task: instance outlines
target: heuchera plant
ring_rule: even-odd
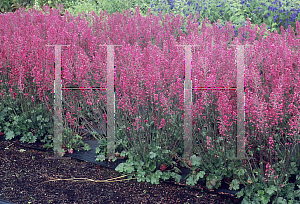
[[[264,29],[262,25],[257,38],[257,27],[251,31],[251,24],[239,30],[239,35],[233,42],[229,41],[233,35],[232,25],[220,31],[215,24],[211,27],[203,24],[200,35],[197,24],[190,22],[194,19],[188,18],[187,36],[179,30],[181,17],[171,20],[167,14],[164,19],[153,16],[145,18],[138,15],[138,8],[132,18],[128,13],[109,16],[105,13],[107,21],[102,23],[102,18],[95,16],[93,25],[90,29],[86,20],[81,20],[81,15],[75,19],[66,12],[64,20],[55,9],[46,16],[38,16],[39,10],[28,13],[17,12],[6,16],[1,16],[1,42],[6,48],[1,57],[5,68],[2,74],[9,74],[10,92],[13,96],[16,85],[24,94],[27,87],[38,86],[37,93],[53,115],[52,102],[48,97],[53,91],[53,65],[54,53],[53,48],[46,48],[45,44],[63,44],[72,46],[63,48],[62,57],[62,85],[67,86],[75,85],[88,87],[92,84],[101,87],[106,87],[100,78],[106,76],[106,48],[98,46],[105,43],[124,46],[115,49],[114,61],[116,68],[115,86],[118,99],[116,121],[118,128],[115,139],[124,141],[126,151],[122,151],[120,157],[128,155],[129,159],[118,166],[115,170],[126,173],[136,173],[138,182],[145,181],[158,184],[160,178],[166,180],[173,178],[178,183],[181,177],[170,155],[182,145],[184,108],[183,84],[185,61],[183,48],[175,45],[202,45],[196,48],[192,55],[193,87],[200,87],[205,75],[202,69],[196,67],[207,67],[210,71],[206,78],[209,83],[203,86],[213,87],[224,86],[234,87],[236,79],[235,47],[228,45],[251,44],[249,51],[245,48],[245,58],[251,61],[245,67],[245,91],[246,95],[245,112],[249,115],[246,119],[246,129],[252,131],[246,133],[246,145],[254,147],[247,149],[250,156],[260,154],[260,168],[253,169],[248,160],[249,168],[241,161],[230,161],[227,156],[234,156],[230,149],[234,149],[234,139],[228,133],[235,124],[228,119],[236,115],[233,102],[234,95],[228,92],[212,91],[218,95],[213,99],[217,108],[213,113],[218,120],[220,133],[218,138],[205,137],[209,134],[201,129],[205,124],[200,117],[206,105],[212,102],[201,97],[195,103],[192,109],[195,130],[193,134],[209,143],[215,141],[203,152],[198,152],[202,159],[191,157],[192,172],[186,184],[193,185],[207,173],[206,184],[209,189],[220,187],[221,179],[233,177],[229,187],[238,191],[240,183],[246,187],[240,191],[239,196],[245,196],[245,202],[251,200],[266,203],[270,200],[280,200],[284,195],[288,199],[299,196],[299,191],[291,191],[295,185],[300,185],[298,180],[293,185],[287,184],[288,175],[299,172],[299,157],[286,157],[274,165],[265,150],[269,150],[272,156],[279,148],[278,144],[289,142],[295,144],[296,139],[287,132],[297,128],[299,97],[299,74],[295,68],[300,66],[299,54],[290,51],[290,47],[299,44],[290,32],[288,36],[269,35],[266,40],[262,39]],[[90,91],[81,91],[81,97],[85,99],[88,106],[99,106],[104,109],[95,111],[105,120],[106,97],[98,93],[97,97]],[[74,98],[69,104],[64,100],[71,112],[67,111],[67,118],[71,125],[83,128],[84,124],[80,119],[80,111],[87,108],[82,102],[78,108],[74,102],[79,99]],[[156,110],[150,115],[136,116],[141,105]],[[280,129],[287,121],[291,127],[285,132],[281,131],[280,136],[270,132],[274,126]],[[217,144],[226,145],[226,151],[219,148]],[[242,39],[242,32],[248,33],[248,38]],[[173,172],[165,169],[171,166]],[[200,167],[199,173],[194,171]],[[69,153],[74,149],[70,146]],[[51,26],[46,28],[44,23]],[[298,34],[300,28],[297,23]],[[5,21],[10,23],[3,25]]]

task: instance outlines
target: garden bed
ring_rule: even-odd
[[[53,153],[38,151],[23,147],[18,145],[15,139],[11,141],[0,141],[0,189],[1,199],[15,203],[215,203],[240,203],[242,200],[230,198],[214,193],[205,192],[206,187],[201,186],[197,184],[196,186],[200,190],[191,189],[183,185],[179,187],[170,183],[162,183],[156,186],[146,182],[138,182],[135,180],[127,180],[112,182],[98,182],[78,180],[69,180],[50,181],[48,180],[55,179],[86,178],[96,180],[108,180],[113,181],[113,178],[120,177],[120,173],[108,168],[99,166],[95,164],[74,159],[60,160],[53,160],[45,159],[46,156],[53,156]],[[200,188],[205,190],[201,192]]]
[[[191,188],[182,179],[179,184],[173,180],[165,182],[161,180],[159,185],[155,185],[147,182],[137,182],[136,179],[126,181],[108,182],[94,182],[96,181],[114,178],[121,176],[121,173],[94,163],[95,157],[91,157],[91,161],[81,161],[73,157],[69,160],[49,160],[44,157],[53,156],[53,153],[49,152],[37,151],[21,145],[19,139],[14,138],[12,141],[1,141],[0,148],[0,154],[3,155],[0,159],[1,168],[0,183],[0,199],[6,200],[15,203],[25,203],[29,202],[36,203],[84,203],[87,201],[98,203],[170,203],[240,203],[241,199],[234,198],[234,195],[224,196],[217,192],[220,188],[224,189],[228,189],[229,185],[233,178],[224,178],[218,190],[208,190],[203,182],[199,180],[197,184]],[[82,139],[94,140],[96,145],[98,141],[90,135],[81,133]],[[74,178],[82,178],[93,179],[89,181],[77,180],[69,180],[47,181],[55,179],[71,179]],[[0,138],[4,140],[5,136],[0,133]],[[258,165],[258,160],[250,163]],[[82,155],[88,152],[81,150]],[[177,161],[177,167],[181,164]],[[71,155],[66,153],[66,157]],[[257,155],[256,159],[259,159],[259,155]],[[240,184],[240,189],[244,187]],[[106,132],[106,126],[103,131]],[[78,152],[74,151],[73,155]],[[253,164],[252,168],[256,167]],[[33,146],[38,144],[34,143]],[[127,191],[130,195],[126,194]]]

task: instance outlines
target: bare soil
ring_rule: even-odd
[[[91,163],[78,160],[73,158],[66,160],[50,160],[45,158],[48,156],[53,156],[53,153],[45,152],[22,147],[13,141],[0,141],[0,199],[14,203],[86,203],[204,203],[221,204],[230,203],[240,203],[241,200],[230,198],[217,194],[206,193],[201,191],[201,186],[197,186],[200,190],[191,189],[183,185],[179,186],[161,182],[158,186],[145,182],[137,182],[135,179],[129,180],[118,178],[122,181],[114,181],[114,178],[120,177],[120,173],[114,170]],[[71,179],[74,178],[87,178],[95,181],[77,180],[66,180],[48,181],[55,179]],[[105,179],[110,181],[103,182]],[[99,180],[102,182],[94,182]]]

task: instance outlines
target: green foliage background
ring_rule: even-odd
[[[151,13],[157,16],[162,12],[163,16],[167,13],[176,15],[180,14],[183,18],[184,23],[182,29],[186,34],[186,21],[188,14],[192,14],[193,16],[197,13],[199,13],[198,23],[200,21],[199,28],[203,20],[207,17],[212,23],[216,23],[219,18],[220,24],[224,26],[226,22],[231,21],[235,27],[233,28],[236,32],[240,26],[241,28],[248,17],[251,21],[252,29],[256,23],[259,27],[264,23],[266,23],[267,29],[272,32],[277,29],[277,33],[281,34],[280,26],[284,26],[284,30],[288,28],[288,24],[295,29],[296,27],[295,20],[300,21],[300,0],[284,0],[276,2],[273,0],[269,1],[265,0],[213,0],[209,1],[197,0],[189,0],[184,1],[180,0],[37,0],[39,8],[41,11],[43,6],[48,4],[50,8],[54,8],[58,9],[58,4],[63,4],[64,10],[61,14],[65,14],[65,9],[69,11],[73,16],[77,17],[79,13],[83,13],[88,14],[89,11],[95,11],[96,15],[100,14],[100,10],[106,10],[110,15],[117,12],[122,14],[124,10],[130,9],[134,13],[138,4],[140,8],[140,13],[142,16],[146,16],[149,8],[151,9]],[[14,12],[19,8],[34,8],[35,0],[0,0],[0,13],[10,12]],[[277,11],[269,9],[271,7],[276,7]],[[89,14],[85,17],[91,21]],[[258,11],[257,7],[264,10]],[[294,11],[291,9],[298,9],[298,11]],[[268,34],[266,30],[264,37]],[[279,12],[282,8],[283,12]]]

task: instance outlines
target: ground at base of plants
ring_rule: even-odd
[[[240,203],[240,199],[228,198],[224,198],[223,196],[199,191],[185,187],[181,187],[164,183],[157,185],[145,182],[138,182],[134,180],[111,182],[95,182],[78,180],[68,181],[55,181],[45,182],[54,179],[86,178],[96,180],[105,180],[115,178],[121,176],[121,174],[111,169],[99,166],[95,164],[74,159],[60,160],[53,160],[45,159],[46,156],[54,156],[46,152],[38,151],[22,147],[11,141],[0,141],[0,199],[15,203],[107,203],[203,203],[221,203]],[[10,149],[5,149],[8,145]]]

